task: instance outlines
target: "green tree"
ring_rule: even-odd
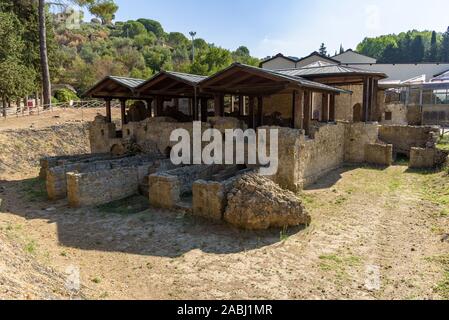
[[[339,54],[343,54],[345,51],[342,44],[340,46]]]
[[[162,39],[165,37],[165,33],[163,28],[161,24],[158,22],[154,20],[148,19],[138,19],[137,21],[144,25],[146,29],[148,32],[152,32],[158,39]]]
[[[198,57],[192,65],[191,72],[195,74],[206,75],[210,75],[215,73],[227,67],[232,64],[232,56],[229,50],[217,47],[211,47],[208,51]]]
[[[449,26],[447,30],[443,35],[440,52],[440,61],[443,62],[449,62]]]
[[[324,43],[323,43],[320,45],[319,52],[321,55],[327,55],[327,49]]]
[[[89,6],[89,12],[91,13],[100,19],[101,19],[103,25],[104,24],[110,24],[115,17],[115,13],[116,13],[119,7],[117,6],[113,0],[99,0],[98,2],[94,3]]]
[[[123,25],[122,30],[122,36],[124,37],[131,38],[135,38],[136,36],[143,35],[147,34],[147,31],[145,27],[142,23],[135,21],[128,21]]]
[[[416,36],[412,41],[410,47],[411,58],[410,62],[414,62],[418,63],[424,61],[425,53],[425,49],[422,36]]]
[[[427,59],[425,59],[429,62],[436,62],[438,58],[438,51],[437,34],[434,30],[432,33],[430,48],[427,55]]]

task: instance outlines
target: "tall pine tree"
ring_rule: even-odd
[[[443,62],[449,62],[449,26],[447,30],[443,35],[443,37],[441,45],[440,54],[440,61]]]

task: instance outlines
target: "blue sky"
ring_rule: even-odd
[[[304,56],[319,48],[321,41],[325,43],[329,52],[333,54],[342,43],[345,48],[354,48],[366,36],[373,36],[404,31],[412,29],[444,31],[448,26],[449,0],[378,0],[374,1],[354,0],[202,0],[115,0],[120,8],[117,14],[117,21],[142,18],[148,18],[160,21],[167,32],[178,31],[187,34],[192,30],[197,31],[197,36],[228,49],[235,49],[240,45],[246,45],[253,55],[261,58],[281,52],[287,55]]]

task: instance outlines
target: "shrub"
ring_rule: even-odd
[[[60,102],[68,102],[72,100],[74,101],[78,101],[79,99],[79,97],[75,93],[68,89],[60,89],[55,92],[55,98]]]

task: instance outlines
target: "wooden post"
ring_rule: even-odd
[[[369,89],[369,83],[368,78],[365,78],[363,82],[363,95],[362,114],[362,120],[363,122],[367,122],[368,120],[368,99],[369,93],[368,95]]]
[[[199,119],[199,111],[198,113],[199,105],[199,99],[192,98],[194,99],[192,99],[193,109],[193,119],[194,121],[198,121]]]
[[[239,114],[240,116],[244,116],[245,114],[245,97],[242,95],[240,95],[239,98]]]
[[[250,128],[255,129],[255,98],[252,96],[250,96],[249,99],[249,109],[248,126]]]
[[[329,120],[329,95],[327,94],[323,94],[322,97],[322,122],[328,122]]]
[[[151,118],[152,116],[153,118],[153,109],[152,105],[153,103],[153,99],[148,99],[146,100],[145,100],[147,108],[147,111]]]
[[[122,125],[123,125],[127,124],[126,113],[126,99],[120,99],[121,109],[121,115]]]
[[[330,96],[329,113],[329,121],[331,122],[335,122],[336,118],[335,100],[336,98],[335,94],[333,94]]]
[[[305,90],[307,91],[304,91],[304,129],[306,133],[306,135],[310,135],[310,124],[312,116],[312,112],[311,107],[312,109],[311,97],[311,93],[309,90]]]
[[[208,99],[206,98],[201,98],[201,121],[203,122],[207,122],[208,114]]]
[[[263,126],[263,97],[261,96],[258,97],[258,101],[257,122],[257,127]]]
[[[216,94],[214,98],[215,116],[218,117],[224,117],[224,95],[220,94]]]
[[[111,104],[111,99],[107,98],[109,99],[105,99],[106,113],[107,122],[110,123],[112,122]]]
[[[293,114],[293,128],[298,129],[304,129],[304,125],[303,120],[304,114],[303,97],[303,91],[297,91],[295,90],[292,97],[293,101],[293,105],[292,107],[293,111],[292,116]]]
[[[164,100],[162,96],[157,96],[156,101],[156,117],[162,117],[164,112],[163,108],[164,106]]]

